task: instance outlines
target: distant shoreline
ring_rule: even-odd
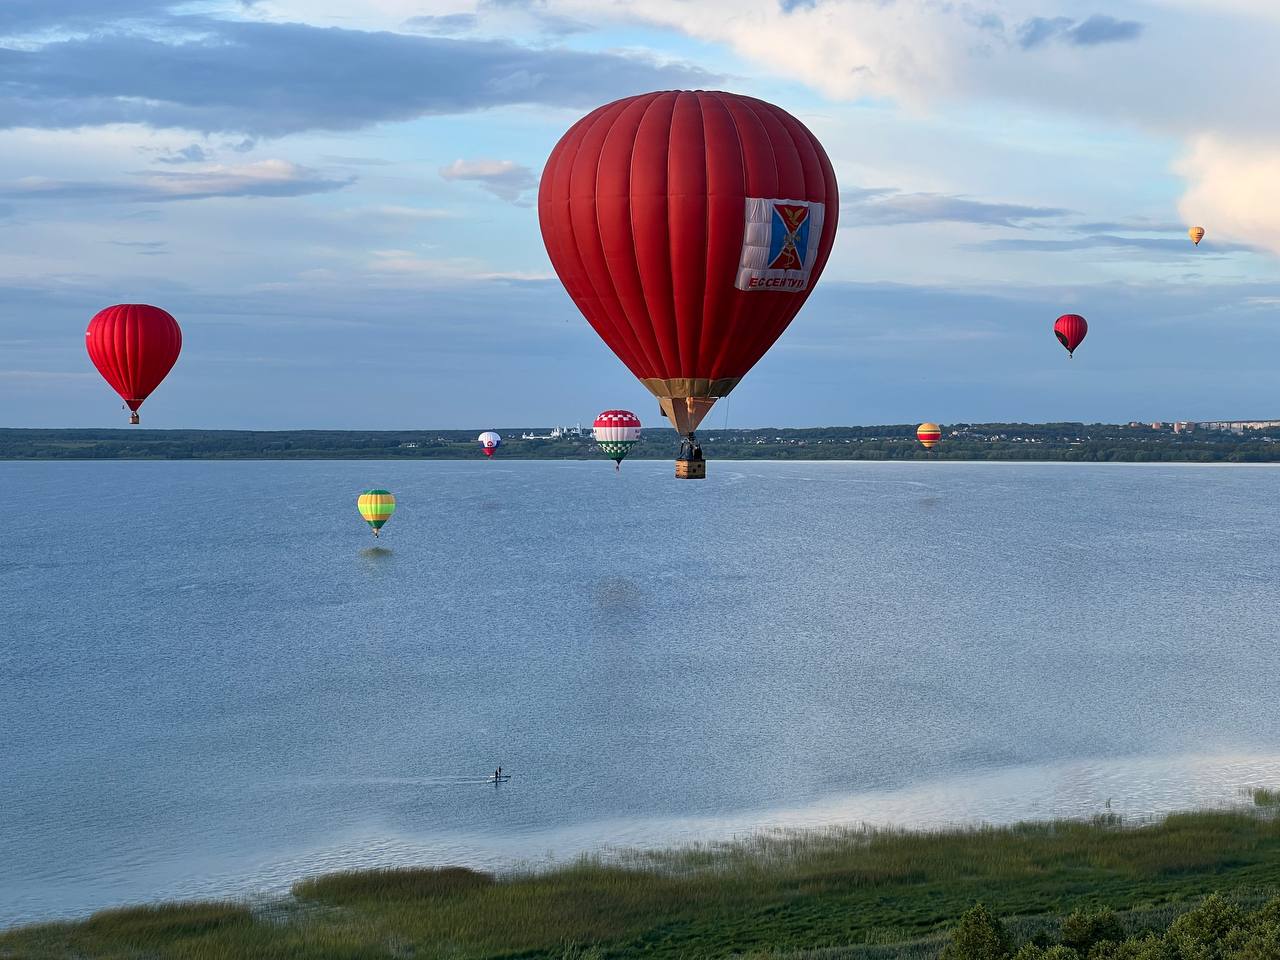
[[[758,427],[699,431],[699,438],[708,460],[721,462],[914,461],[981,462],[1280,463],[1280,426],[1242,430],[1177,429],[1172,425],[1051,423],[944,424],[941,443],[928,451],[916,441],[914,424],[797,428]],[[66,428],[56,429],[0,428],[0,460],[479,460],[475,430],[406,430],[388,431],[310,430],[283,431],[107,429]],[[504,460],[603,460],[589,430],[575,427],[542,433],[526,428],[498,429],[505,439],[497,457]],[[677,456],[679,437],[670,427],[648,427],[627,459],[671,461]]]

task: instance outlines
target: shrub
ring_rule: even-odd
[[[1096,911],[1076,910],[1062,921],[1061,943],[1077,952],[1080,956],[1087,956],[1094,946],[1105,941],[1119,943],[1127,938],[1120,920],[1112,910],[1104,908]]]
[[[1238,939],[1241,932],[1239,928],[1247,921],[1243,910],[1220,895],[1216,893],[1206,898],[1200,905],[1177,919],[1170,928],[1166,938],[1167,943],[1181,960],[1218,960],[1223,957],[1228,946],[1228,939],[1234,932]]]
[[[982,904],[978,903],[963,915],[952,936],[941,955],[941,960],[1005,960],[1011,953],[1010,942],[1006,931],[999,919]]]

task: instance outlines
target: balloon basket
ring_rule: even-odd
[[[134,412],[130,416],[129,423],[132,425],[138,425],[140,422],[140,417],[138,413]]]
[[[675,463],[675,478],[680,479],[706,479],[706,459],[693,460],[689,459],[677,459]]]

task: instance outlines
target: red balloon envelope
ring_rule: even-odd
[[[718,397],[726,396],[779,337],[803,305],[828,260],[838,221],[838,189],[831,163],[813,133],[786,111],[757,99],[721,92],[664,91],[627,98],[598,108],[571,127],[550,154],[539,188],[539,219],[550,259],[571,298],[605,342],[657,398],[679,432],[692,433]]]
[[[121,397],[132,412],[131,423],[139,423],[138,409],[151,392],[161,383],[177,360],[181,347],[181,331],[175,319],[163,309],[143,304],[120,304],[103,309],[91,319],[86,334],[86,345],[91,360],[100,373]]]
[[[1054,332],[1058,340],[1069,352],[1069,358],[1086,336],[1088,327],[1085,318],[1076,314],[1067,314],[1058,318],[1054,326]]]

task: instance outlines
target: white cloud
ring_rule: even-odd
[[[134,174],[130,180],[106,181],[76,181],[37,176],[24,177],[10,184],[0,184],[0,197],[14,201],[59,200],[137,202],[172,201],[229,197],[291,197],[340,189],[354,182],[354,177],[337,179],[323,176],[308,168],[287,161],[275,159],[240,165],[213,164],[178,171],[154,170]]]
[[[460,158],[439,170],[440,174],[444,179],[453,181],[462,180],[474,181],[501,199],[514,203],[518,202],[525,192],[537,186],[538,178],[529,167],[507,160],[477,159],[465,160]]]
[[[1176,170],[1188,180],[1188,189],[1180,201],[1179,210],[1187,222],[1205,225],[1207,232],[1206,246],[1219,239],[1232,239],[1259,244],[1280,255],[1280,194],[1275,189],[1280,180],[1280,140],[1261,142],[1228,141],[1210,134],[1194,138],[1187,154],[1180,161]]]
[[[1040,0],[972,0],[967,4],[938,0],[815,0],[806,3],[752,0],[548,0],[553,10],[579,19],[647,23],[682,32],[703,41],[726,45],[770,76],[802,83],[834,100],[887,99],[918,113],[942,114],[957,105],[1010,104],[1042,115],[1076,119],[1107,137],[1123,130],[1156,142],[1185,143],[1187,157],[1174,171],[1188,180],[1181,212],[1212,227],[1211,234],[1280,251],[1280,202],[1273,202],[1277,153],[1280,132],[1272,101],[1280,70],[1280,3],[1270,0],[1060,0],[1047,6]]]

